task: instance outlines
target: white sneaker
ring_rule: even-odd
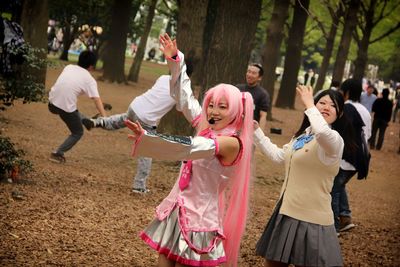
[[[146,194],[150,192],[150,191],[149,189],[137,188],[133,188],[132,191],[133,193],[142,194]]]

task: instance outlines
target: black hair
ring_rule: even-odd
[[[331,98],[334,103],[337,116],[337,118],[331,125],[332,129],[336,130],[341,136],[343,138],[345,147],[351,151],[355,151],[356,147],[355,136],[353,128],[351,125],[349,120],[344,112],[344,100],[343,96],[340,92],[333,90],[329,89],[323,91],[315,97],[314,101],[315,105],[323,97],[327,95]],[[300,127],[296,133],[295,132],[295,137],[297,137],[304,133],[305,129],[311,125],[308,118],[305,114],[303,120],[303,121]]]
[[[390,92],[388,88],[384,88],[382,91],[382,96],[384,99],[388,99],[389,94]]]
[[[361,80],[351,78],[353,79],[348,79],[344,81],[340,87],[340,89],[345,97],[348,92],[348,99],[349,99],[355,102],[360,102],[360,98],[362,91],[362,84]]]
[[[258,63],[254,63],[249,66],[253,66],[259,69],[259,75],[260,77],[263,76],[264,72],[262,65]]]
[[[96,56],[92,51],[87,50],[80,53],[78,61],[78,66],[87,69],[91,66],[95,67],[97,61],[97,57]]]
[[[186,70],[186,74],[190,77],[193,72],[193,61],[191,59],[187,58],[185,58]]]
[[[329,87],[335,87],[336,88],[340,86],[340,82],[336,80],[334,80],[331,82],[331,86]]]

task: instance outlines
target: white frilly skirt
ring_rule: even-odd
[[[175,208],[168,217],[161,221],[155,218],[146,229],[141,232],[140,237],[151,247],[159,253],[164,255],[169,259],[180,263],[184,265],[195,266],[218,266],[226,261],[226,258],[222,240],[216,231],[206,232],[199,232],[189,231],[184,234],[181,229],[178,215],[179,209]]]

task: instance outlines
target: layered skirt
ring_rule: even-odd
[[[343,262],[339,242],[334,225],[325,226],[301,221],[279,213],[281,203],[280,199],[265,229],[256,246],[256,254],[263,257],[268,260],[282,262],[288,264],[292,264],[300,266],[343,266]]]
[[[139,236],[151,247],[160,253],[165,255],[169,259],[185,265],[194,266],[217,266],[227,261],[221,239],[216,231],[206,232],[193,232],[189,231],[184,234],[182,233],[178,218],[179,209],[175,208],[168,217],[161,221],[156,218],[151,223]],[[201,252],[206,250],[210,252]]]

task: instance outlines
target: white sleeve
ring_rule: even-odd
[[[170,93],[171,97],[175,99],[176,103],[176,109],[184,114],[185,118],[191,123],[201,114],[202,108],[198,100],[194,97],[193,92],[191,88],[191,82],[186,72],[186,65],[184,61],[184,54],[179,51],[176,60],[168,59],[168,65],[171,72],[170,85]]]
[[[178,136],[171,136],[155,133],[149,133],[145,131],[133,145],[131,153],[133,157],[138,156],[149,157],[157,159],[177,161],[178,160],[191,160],[211,157],[217,154],[218,148],[216,140],[198,136],[194,137]]]
[[[342,138],[338,132],[334,130],[330,127],[316,107],[308,108],[305,112],[310,122],[311,127],[317,141],[320,146],[319,156],[321,161],[327,165],[333,164],[342,157],[343,150],[344,146],[344,142]]]
[[[274,144],[273,144],[269,138],[265,136],[263,131],[259,127],[258,129],[254,131],[254,142],[258,148],[262,151],[262,153],[269,157],[272,161],[279,163],[285,162],[284,161],[284,153],[285,155],[284,149],[276,147],[278,146]]]

